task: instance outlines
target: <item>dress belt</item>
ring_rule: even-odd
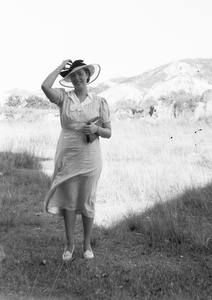
[[[81,123],[77,122],[79,123],[72,123],[67,126],[70,128],[62,128],[62,133],[66,134],[70,133],[70,131],[82,132],[82,129],[85,124],[85,122],[79,122]]]

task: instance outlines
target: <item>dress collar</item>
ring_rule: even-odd
[[[83,107],[84,106],[92,102],[93,100],[93,96],[91,92],[87,93],[87,96],[85,100],[81,103],[78,98],[75,92],[72,90],[73,91],[68,91],[68,96],[72,99],[74,103],[79,105],[80,103]]]
[[[82,102],[82,106],[84,106],[92,102],[93,101],[93,97],[92,93],[88,93],[86,99]]]

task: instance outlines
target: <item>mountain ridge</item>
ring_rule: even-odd
[[[135,98],[138,102],[144,99],[152,98],[157,99],[165,94],[167,95],[173,91],[178,91],[183,89],[187,92],[189,92],[195,95],[199,95],[208,89],[212,89],[212,59],[208,58],[204,59],[187,59],[175,61],[145,72],[141,74],[127,78],[120,83],[124,88],[128,87],[128,94],[123,95],[119,96],[118,93],[115,93],[115,89],[113,85],[113,92],[108,90],[112,89],[110,88],[103,90],[99,93],[101,96],[106,98],[111,105],[115,104],[116,101],[126,101],[129,93],[130,88],[136,89],[136,95],[140,94],[140,98],[136,97]],[[199,89],[195,87],[199,85]],[[108,98],[112,97],[112,99]]]
[[[89,90],[106,99],[110,106],[112,111],[116,112],[125,110],[131,114],[137,111],[142,112],[142,116],[151,115],[167,115],[164,111],[168,111],[168,115],[175,116],[186,113],[191,115],[189,109],[192,109],[192,113],[198,115],[197,111],[201,111],[202,116],[206,113],[212,117],[212,109],[210,106],[212,103],[212,58],[196,58],[194,59],[186,59],[174,61],[149,70],[137,75],[129,77],[120,77],[102,82],[93,87],[88,86]],[[45,98],[45,96],[41,90],[36,91],[37,96]],[[28,91],[23,91],[23,97],[26,97]]]
[[[155,95],[152,91],[155,87],[166,82],[171,82],[171,80],[176,80],[176,78],[181,78],[181,83],[183,80],[187,81],[187,87],[193,83],[198,84],[197,80],[202,83],[202,88],[199,93],[208,89],[212,88],[212,58],[199,58],[194,59],[186,59],[174,61],[152,69],[146,71],[140,74],[134,76],[128,77],[119,77],[108,80],[98,84],[94,87],[89,87],[89,90],[107,97],[107,93],[105,92],[111,89],[115,91],[115,87],[117,87],[119,93],[121,89],[119,85],[127,92],[127,88],[132,87],[135,93],[136,89],[138,95],[148,97],[148,93]],[[13,94],[23,96],[27,96],[36,95],[40,97],[45,97],[41,89],[34,91],[30,92],[24,89],[14,88],[4,93],[4,95],[9,96]],[[130,94],[130,90],[128,89],[128,93],[122,93],[126,94],[124,98],[117,96],[117,101],[123,100],[127,100],[128,94]],[[166,89],[168,93],[170,90],[167,83]],[[179,85],[179,80],[175,83]],[[173,85],[169,87],[173,89]],[[110,91],[110,95],[114,93]],[[114,101],[111,101],[112,105]],[[110,102],[110,99],[106,99],[109,101]]]

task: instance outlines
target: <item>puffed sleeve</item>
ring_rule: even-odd
[[[65,94],[66,92],[64,88],[55,88],[56,91],[58,91],[58,98],[56,100],[52,101],[52,102],[60,107],[61,106],[62,106],[63,101],[65,97]]]
[[[100,107],[100,116],[103,123],[109,122],[111,121],[110,118],[110,112],[108,104],[106,100],[102,98],[101,100]]]

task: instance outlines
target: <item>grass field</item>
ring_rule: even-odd
[[[60,130],[59,120],[43,119],[31,122],[21,121],[0,122],[0,185],[1,189],[0,202],[0,219],[1,245],[6,257],[0,264],[0,299],[55,299],[170,299],[175,300],[212,299],[212,171],[212,124],[194,123],[176,120],[171,121],[145,120],[113,120],[113,137],[109,140],[101,140],[104,167],[99,183],[97,199],[95,224],[92,243],[95,254],[95,260],[91,262],[84,261],[81,256],[82,229],[80,219],[76,223],[76,257],[70,265],[64,264],[61,259],[64,245],[64,230],[62,220],[42,213],[44,196],[49,188],[55,150]]]

